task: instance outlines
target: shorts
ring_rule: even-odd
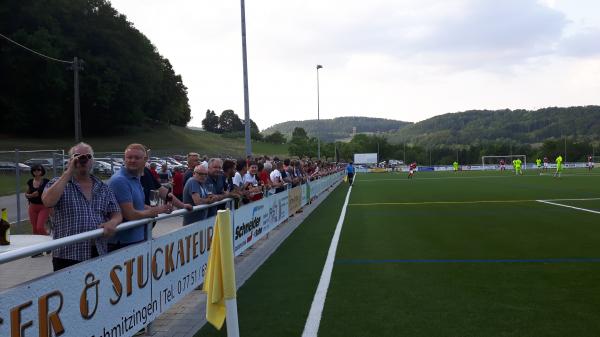
[[[414,170],[410,169],[409,172],[409,174],[414,174]]]
[[[543,166],[543,167],[547,169],[549,165],[548,163],[544,163]]]

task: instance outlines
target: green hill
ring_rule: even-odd
[[[195,130],[182,127],[171,126],[124,133],[117,136],[106,137],[98,136],[84,137],[83,141],[90,143],[96,152],[120,152],[130,143],[142,143],[151,149],[153,154],[184,154],[191,151],[197,152],[202,155],[240,157],[244,157],[244,138],[225,138],[218,134]],[[10,151],[16,148],[24,150],[59,149],[68,150],[74,143],[73,138],[53,138],[49,139],[29,138],[17,138],[0,136],[0,151]],[[253,152],[256,156],[262,154],[288,156],[288,144],[272,144],[252,141]]]
[[[348,139],[352,137],[353,128],[356,127],[356,133],[377,133],[393,131],[412,123],[395,120],[379,118],[361,117],[339,117],[332,119],[311,120],[297,121],[290,121],[277,124],[263,130],[263,134],[267,135],[278,131],[285,135],[289,138],[296,127],[304,128],[309,136],[317,136],[323,141],[330,142],[336,140]]]
[[[533,144],[542,142],[547,139],[567,137],[582,140],[596,140],[600,138],[600,106],[585,106],[564,108],[552,107],[533,111],[525,110],[475,110],[441,115],[413,124],[408,125],[395,132],[388,133],[387,137],[390,142],[396,144],[405,142],[423,145],[461,144],[468,145],[480,142],[511,141],[526,144]]]

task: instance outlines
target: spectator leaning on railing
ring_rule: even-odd
[[[89,144],[79,143],[69,150],[69,162],[67,168],[61,176],[53,179],[48,183],[42,196],[42,200],[45,206],[54,208],[54,213],[52,217],[54,227],[53,234],[54,239],[70,236],[103,227],[105,235],[109,236],[114,234],[117,226],[122,220],[120,209],[114,194],[109,187],[99,179],[91,174],[93,167],[93,150]],[[56,271],[89,259],[107,252],[106,240],[97,238],[95,241],[85,241],[57,248],[53,252],[53,269]]]
[[[213,203],[217,200],[213,195],[209,195],[205,185],[206,180],[208,175],[208,171],[206,167],[202,165],[197,165],[194,171],[193,177],[187,181],[184,187],[183,199],[186,204],[191,204],[194,206]],[[184,214],[183,224],[184,226],[204,219],[207,217],[207,209],[196,211],[196,212]]]
[[[108,183],[114,192],[124,218],[128,221],[146,218],[155,217],[161,213],[167,213],[171,212],[171,205],[167,204],[151,207],[144,204],[144,193],[140,178],[145,165],[146,148],[140,144],[131,144],[125,148],[124,159],[124,167],[111,177]],[[140,226],[118,233],[109,244],[109,250],[112,251],[133,244],[144,241],[146,232],[144,226]]]
[[[231,193],[239,191],[238,190],[238,186],[237,186],[233,183],[233,179],[234,177],[237,173],[235,169],[236,165],[234,161],[230,160],[225,160],[222,167],[224,178],[225,176],[226,185],[225,190],[231,194]]]
[[[263,169],[261,170],[260,171],[259,178],[266,190],[268,190],[272,188],[272,183],[270,177],[270,175],[273,169],[272,163],[270,161],[266,161],[263,165]]]
[[[257,176],[258,166],[257,162],[250,162],[248,170],[244,176],[242,190],[246,191],[246,195],[249,200],[252,201],[260,200],[262,197],[262,186],[259,181]]]
[[[284,185],[285,183],[282,176],[283,164],[281,161],[277,161],[275,165],[275,169],[270,173],[270,179],[272,183],[272,187],[273,187],[277,190],[274,192],[278,193],[284,191],[285,189]]]
[[[229,193],[226,189],[226,179],[223,173],[223,161],[219,158],[211,158],[208,162],[208,176],[206,180],[205,184],[209,193],[212,193],[214,201],[213,202],[219,201],[229,197]],[[208,211],[208,217],[216,215],[218,209],[225,209],[225,204],[217,206],[211,207]]]
[[[242,191],[244,176],[246,174],[247,168],[247,164],[245,159],[238,159],[236,163],[236,172],[232,180],[234,185],[241,191]]]

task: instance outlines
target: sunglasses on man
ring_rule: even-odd
[[[202,172],[194,171],[194,174],[196,174],[200,176],[207,176],[207,173]]]

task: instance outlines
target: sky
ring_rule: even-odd
[[[415,122],[440,114],[475,109],[536,109],[549,106],[600,105],[600,0],[262,0],[246,2],[246,13],[250,115],[261,130],[281,121],[317,119],[317,63],[324,66],[319,71],[320,117],[363,116],[387,118]],[[200,126],[208,108],[218,113],[231,108],[243,119],[244,111],[240,12],[240,1],[154,0],[111,0],[112,5],[153,42],[159,53],[169,59],[187,87],[192,113],[191,126]]]

